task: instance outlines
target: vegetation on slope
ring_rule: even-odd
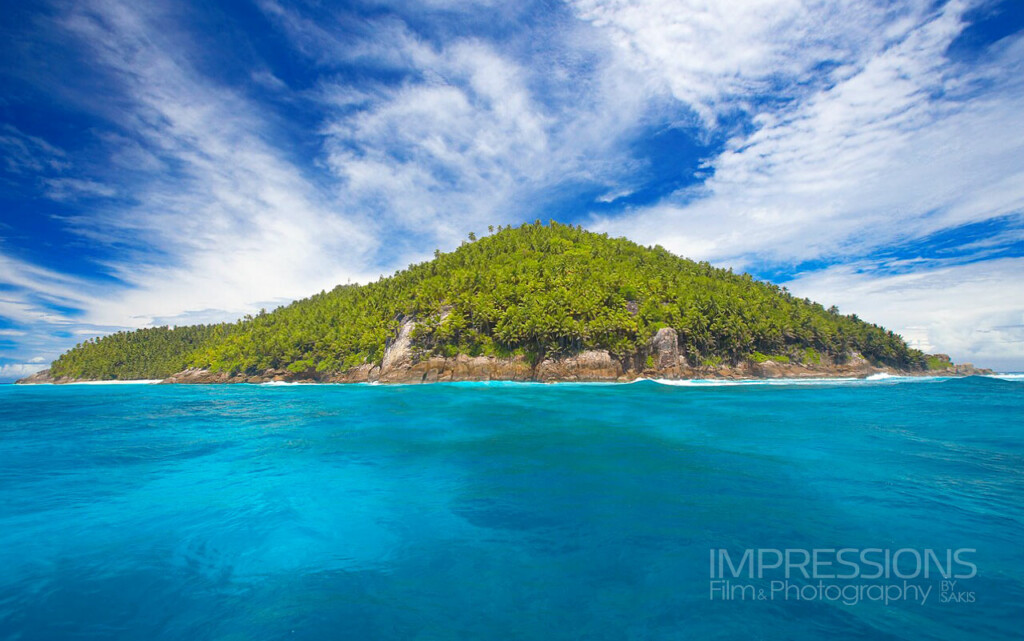
[[[533,359],[588,349],[606,349],[617,356],[635,354],[660,327],[672,327],[678,331],[681,351],[694,364],[734,363],[742,360],[820,363],[822,354],[840,362],[853,350],[875,362],[906,368],[923,368],[924,357],[893,333],[788,293],[785,289],[703,263],[683,259],[660,247],[649,248],[553,222],[547,226],[537,223],[508,228],[444,254],[367,285],[346,285],[230,325],[148,330],[118,334],[87,343],[64,355],[54,365],[54,375],[123,378],[160,376],[171,373],[168,368],[186,364],[221,371],[257,373],[269,368],[330,372],[380,360],[402,317],[415,317],[419,322],[413,341],[426,353],[506,356],[517,352]],[[127,359],[121,352],[125,345],[139,355]]]
[[[51,365],[50,372],[56,378],[64,377],[95,380],[120,380],[164,378],[187,367],[193,354],[202,347],[225,338],[238,325],[226,324],[198,325],[172,328],[164,327],[149,328],[128,332],[122,331],[100,338],[86,340],[62,355]]]

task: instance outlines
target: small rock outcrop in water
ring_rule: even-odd
[[[953,373],[958,376],[987,375],[995,374],[993,370],[986,368],[977,368],[971,363],[962,363],[954,366]]]

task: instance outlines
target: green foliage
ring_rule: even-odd
[[[951,368],[951,361],[931,355],[926,357],[925,367],[929,370],[943,370]]]
[[[402,317],[418,319],[413,343],[422,354],[523,355],[533,362],[546,356],[603,348],[617,355],[635,354],[661,326],[678,330],[681,351],[694,363],[737,362],[751,354],[809,353],[830,355],[840,361],[853,349],[876,362],[911,368],[924,366],[923,356],[891,332],[791,295],[784,288],[676,256],[661,247],[650,248],[566,225],[537,223],[499,229],[496,233],[367,285],[345,285],[228,326],[145,330],[103,338],[65,354],[57,363],[91,377],[163,376],[187,365],[222,371],[256,373],[272,367],[330,372],[381,361],[388,338],[394,336]],[[158,350],[148,348],[153,339],[180,331],[195,331],[196,339],[171,341]],[[133,345],[140,365],[122,366],[119,354],[123,345]],[[150,356],[161,354],[150,367]]]
[[[772,361],[780,363],[788,363],[792,361],[788,355],[767,355],[756,351],[749,355],[748,359],[755,363],[763,363],[768,361]]]
[[[300,373],[305,372],[315,367],[315,364],[310,361],[306,360],[298,360],[293,363],[289,364],[286,369],[291,372],[296,373]]]
[[[820,353],[815,349],[811,347],[808,347],[803,350],[802,362],[808,364],[820,364],[822,361]]]
[[[50,369],[53,376],[97,380],[119,380],[164,378],[185,368],[189,362],[189,354],[214,342],[225,340],[236,327],[228,324],[214,325],[201,325],[171,328],[165,327],[148,328],[129,332],[119,332],[100,338],[86,340],[64,354],[53,362]]]

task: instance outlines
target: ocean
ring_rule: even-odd
[[[136,385],[0,386],[0,639],[46,639],[660,640],[665,639],[1020,639],[1024,625],[1024,382],[1021,378],[883,379],[863,381],[737,383],[527,384],[172,386]]]

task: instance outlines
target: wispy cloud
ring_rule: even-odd
[[[391,17],[365,28],[373,37],[330,32],[324,26],[278,4],[265,2],[264,7],[302,51],[330,70],[339,65],[363,64],[388,69],[385,79],[353,83],[346,75],[324,77],[315,96],[327,115],[322,130],[327,165],[338,180],[342,198],[379,219],[397,243],[410,242],[423,257],[436,245],[451,247],[470,230],[480,231],[489,224],[520,222],[542,206],[542,194],[579,183],[613,184],[625,179],[630,164],[623,136],[641,120],[648,105],[641,84],[623,68],[606,69],[600,77],[584,80],[585,68],[601,61],[608,48],[582,44],[587,24],[564,24],[553,50],[533,51],[514,57],[481,38],[458,36],[439,44],[424,39]],[[565,47],[580,45],[573,55],[566,55]]]
[[[18,174],[29,172],[34,173],[60,171],[68,167],[67,157],[64,151],[39,137],[26,134],[11,124],[5,124],[0,127],[0,150],[2,150],[3,163],[7,171]]]
[[[102,67],[115,75],[126,106],[108,115],[135,144],[127,151],[152,159],[151,166],[167,166],[169,170],[149,173],[135,185],[134,204],[86,214],[71,221],[93,240],[120,244],[130,249],[123,259],[110,259],[105,267],[127,286],[86,311],[86,321],[102,325],[144,325],[156,317],[180,315],[184,310],[216,308],[227,314],[250,310],[252,304],[269,298],[293,299],[362,273],[360,259],[375,246],[371,222],[333,199],[272,142],[276,133],[269,117],[237,91],[212,83],[194,68],[184,54],[190,46],[162,28],[166,16],[155,7],[103,0],[80,4],[61,21],[67,32],[84,44]]]
[[[53,178],[44,180],[48,197],[55,200],[64,200],[77,199],[83,197],[112,197],[118,192],[112,187],[96,181],[71,178]]]
[[[364,208],[375,211],[399,233],[417,227],[437,232],[440,224],[460,236],[467,225],[492,223],[510,215],[507,207],[514,192],[528,192],[549,179],[545,170],[559,150],[552,147],[548,129],[550,122],[541,105],[531,100],[522,70],[479,43],[463,42],[438,53],[416,42],[409,47],[415,69],[428,70],[433,76],[382,91],[363,109],[348,115],[339,115],[328,127],[328,162],[350,196]]]
[[[927,351],[948,351],[961,359],[968,358],[998,366],[1019,367],[1021,351],[1024,347],[1024,285],[1019,276],[1024,270],[1024,258],[1009,258],[961,265],[935,266],[892,274],[880,264],[856,263],[838,266],[800,276],[786,284],[796,295],[809,297],[826,305],[835,304],[846,313],[856,312],[860,316],[888,327],[899,327],[910,344]]]
[[[46,367],[38,363],[6,363],[0,365],[0,381],[7,381],[19,379],[39,371]]]
[[[829,82],[827,70],[838,65],[855,65],[904,37],[932,3],[919,0],[901,3],[821,0],[794,1],[750,0],[710,3],[699,0],[576,0],[572,3],[581,19],[591,22],[611,39],[627,67],[690,107],[708,126],[716,126],[720,117],[732,111],[756,109],[757,98],[771,95],[774,101],[797,99]]]
[[[0,295],[0,316],[22,322],[42,321],[46,323],[67,324],[73,320],[64,313],[54,309],[65,307],[80,308],[89,306],[98,301],[98,287],[81,278],[41,267],[0,253],[0,272],[5,289]]]
[[[765,103],[754,118],[754,132],[732,138],[724,152],[708,163],[714,175],[698,187],[675,194],[658,205],[615,220],[601,221],[602,226],[663,244],[676,251],[721,262],[743,263],[753,256],[779,261],[799,261],[829,256],[858,255],[877,246],[951,226],[1018,212],[1023,204],[1024,141],[1004,135],[1007,127],[1024,126],[1024,117],[1018,107],[1024,97],[1024,84],[1020,80],[1021,40],[993,53],[993,63],[979,70],[964,69],[944,56],[944,51],[963,27],[954,2],[938,15],[925,17],[891,46],[861,61],[857,68],[843,67],[828,73],[833,82],[802,99],[779,108]]]

